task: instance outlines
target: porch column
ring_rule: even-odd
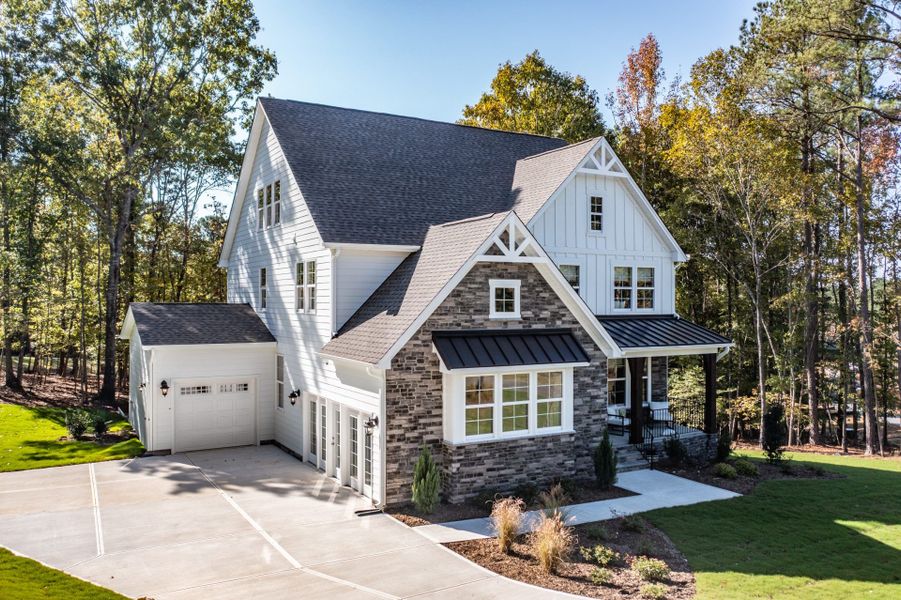
[[[639,358],[628,358],[628,363],[630,383],[630,443],[635,444],[643,442],[643,422],[644,412],[643,403],[644,399],[641,392],[641,383],[647,358],[641,357]]]
[[[717,429],[716,408],[717,375],[716,360],[717,355],[714,353],[703,355],[703,363],[705,375],[704,431],[707,433],[715,433]]]

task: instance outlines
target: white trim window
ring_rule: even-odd
[[[608,371],[607,384],[608,389],[607,398],[608,405],[615,406],[625,406],[627,397],[627,369],[625,359],[608,359],[607,364]]]
[[[580,290],[580,266],[576,264],[560,264],[559,268],[563,276],[576,292],[578,294]]]
[[[272,185],[270,184],[265,187],[266,192],[265,197],[265,206],[266,212],[265,221],[265,225],[268,230],[272,225]]]
[[[502,375],[502,386],[501,390],[502,398],[502,433],[529,431],[530,378],[529,373],[510,373]]]
[[[281,409],[284,408],[284,359],[283,355],[277,355],[276,360],[276,406]]]
[[[589,212],[590,230],[593,232],[603,232],[603,197],[591,196],[589,199]]]
[[[257,230],[262,230],[264,227],[264,190],[262,187],[257,190],[258,207],[257,224]]]
[[[297,312],[315,313],[317,300],[316,295],[316,260],[296,262],[295,271],[295,307]]]
[[[636,267],[636,309],[654,309],[655,274],[655,269],[652,267]]]
[[[490,293],[489,301],[490,303],[489,318],[494,319],[520,319],[520,280],[507,280],[493,279],[489,281]]]
[[[267,268],[264,267],[259,270],[259,290],[260,310],[264,310],[267,308],[268,300],[268,285]]]
[[[632,267],[626,266],[615,266],[613,276],[613,308],[619,310],[628,310],[632,308],[632,294],[633,286]]]
[[[536,425],[537,429],[558,428],[562,426],[564,388],[562,371],[537,372],[537,382]]]
[[[494,387],[495,379],[494,375],[478,375],[465,377],[465,436],[472,437],[494,434]]]
[[[281,221],[281,191],[280,180],[276,180],[273,185],[273,202],[274,210],[273,225],[279,225]]]

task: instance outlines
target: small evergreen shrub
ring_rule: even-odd
[[[617,467],[617,458],[606,428],[602,439],[595,451],[593,457],[596,478],[598,484],[601,489],[608,489],[616,483],[617,477],[616,471]]]
[[[624,530],[636,533],[643,533],[647,530],[647,525],[645,521],[642,517],[633,514],[624,516],[622,519],[621,525]]]
[[[493,504],[490,519],[497,538],[499,549],[508,554],[514,540],[519,533],[522,523],[524,503],[520,498],[498,498]]]
[[[637,544],[636,553],[641,556],[651,557],[655,555],[656,553],[655,549],[652,543],[646,537],[642,537]]]
[[[538,496],[539,503],[547,515],[550,516],[557,514],[563,514],[563,509],[571,500],[564,490],[562,484],[557,483],[548,490],[540,493]]]
[[[734,461],[733,466],[738,475],[749,477],[759,477],[759,468],[752,462],[745,458],[741,458]]]
[[[599,544],[592,547],[581,547],[580,552],[584,560],[595,563],[602,567],[606,567],[620,559],[620,555],[610,547]]]
[[[689,459],[689,455],[687,447],[679,438],[674,435],[665,439],[663,445],[664,451],[671,464],[678,466],[686,463]]]
[[[104,415],[98,414],[94,416],[93,423],[93,428],[96,438],[101,438],[107,433],[109,424],[107,420],[104,417]]]
[[[790,459],[783,459],[783,461],[779,464],[779,468],[783,475],[793,475],[795,471],[794,465]]]
[[[670,576],[670,571],[666,563],[658,559],[638,556],[632,560],[632,568],[641,579],[645,581],[654,582],[667,581]]]
[[[667,588],[660,584],[645,584],[640,588],[639,592],[642,598],[649,600],[663,600],[666,598]]]
[[[786,440],[786,430],[784,420],[784,410],[781,404],[771,404],[764,414],[764,422],[763,449],[767,456],[767,461],[771,464],[778,464],[782,461],[782,457]]]
[[[732,437],[728,427],[724,427],[719,434],[716,450],[716,462],[722,462],[729,458],[731,454]]]
[[[817,464],[809,465],[809,467],[814,474],[819,477],[825,476],[827,472],[822,466]]]
[[[561,516],[557,515],[550,516],[542,515],[541,519],[529,537],[530,544],[533,552],[537,558],[542,569],[549,574],[555,573],[559,567],[571,553],[575,542],[575,537],[571,529],[565,525]]]
[[[428,514],[433,511],[438,502],[440,487],[440,471],[433,459],[430,450],[424,446],[421,451],[414,469],[414,474],[412,486],[412,498],[417,509],[423,513]]]
[[[602,567],[595,567],[590,574],[591,581],[596,585],[609,585],[613,583],[614,576],[613,573],[610,569]]]
[[[584,530],[585,534],[589,539],[601,542],[609,540],[609,533],[604,525],[599,523],[587,526]]]
[[[737,476],[737,472],[735,468],[727,463],[717,463],[714,467],[713,472],[715,476],[726,479],[735,479]]]
[[[92,423],[91,415],[88,411],[80,409],[67,410],[65,417],[66,427],[70,436],[75,439],[80,439],[88,429]]]

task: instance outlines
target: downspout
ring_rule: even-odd
[[[331,248],[331,263],[330,286],[331,324],[331,337],[335,336],[337,332],[337,300],[338,258],[341,252],[341,248]]]

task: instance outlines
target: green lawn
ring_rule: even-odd
[[[685,555],[696,575],[699,598],[731,599],[746,598],[837,599],[854,598],[901,598],[901,461],[806,454],[796,454],[795,461],[820,464],[828,470],[845,475],[844,479],[798,480],[781,480],[762,483],[752,494],[736,499],[650,512],[646,516],[665,531]]]
[[[0,472],[39,468],[134,457],[143,453],[143,446],[136,438],[109,445],[97,444],[91,441],[60,441],[67,433],[65,426],[65,410],[57,408],[30,408],[17,405],[0,403]],[[119,430],[127,426],[127,422],[112,414],[113,421],[110,430]]]
[[[45,566],[35,561],[15,555],[0,547],[0,597],[19,600],[55,599],[64,600],[118,600],[126,598],[109,590],[70,576],[62,572]]]

